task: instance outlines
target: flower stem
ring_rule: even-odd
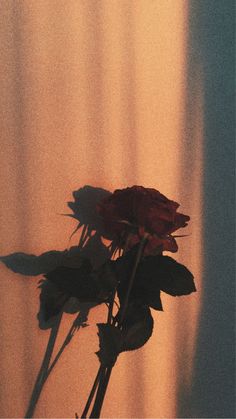
[[[102,377],[101,377],[95,401],[93,408],[91,412],[90,418],[100,418],[100,415],[103,403],[108,385],[113,366],[109,366],[111,367],[102,367],[103,369]]]
[[[122,305],[120,309],[119,326],[121,326],[123,322],[127,308],[130,294],[134,281],[138,265],[142,257],[145,246],[147,242],[148,233],[147,235],[144,235],[140,243],[135,261],[132,272],[129,282],[127,291],[125,297],[124,302]]]
[[[81,232],[80,240],[78,246],[79,247],[81,247],[82,248],[85,241],[87,237],[87,233],[88,227],[87,225],[84,225],[82,229],[82,234]]]
[[[113,319],[112,315],[114,303],[116,291],[116,290],[115,288],[114,292],[112,292],[109,303],[108,315],[107,320],[107,324],[111,324]]]
[[[101,365],[99,369],[93,385],[90,393],[85,407],[83,412],[81,416],[81,419],[87,418],[86,417],[87,414],[93,399],[96,391],[99,384],[101,374],[102,370],[102,366]]]
[[[89,309],[85,309],[84,311],[81,311],[74,321],[61,347],[55,357],[53,361],[50,366],[50,362],[54,347],[60,324],[62,315],[62,313],[59,317],[56,324],[52,328],[47,347],[43,361],[37,378],[35,384],[32,394],[30,402],[26,413],[25,418],[32,418],[38,401],[44,385],[50,374],[58,361],[64,350],[71,340],[73,336],[76,329],[77,329],[86,321]]]
[[[101,364],[96,377],[85,407],[80,419],[85,419],[95,394],[96,390],[97,390],[96,396],[92,410],[89,418],[99,418],[106,393],[112,370],[114,365],[107,367]],[[138,265],[142,257],[143,253],[147,240],[148,234],[145,234],[140,243],[134,265],[128,286],[125,298],[124,303],[120,309],[121,313],[117,328],[121,328],[126,312],[128,305],[129,298],[135,277]],[[107,320],[107,324],[112,324],[112,311],[114,303],[115,295],[115,291],[110,298],[109,307]]]
[[[52,328],[50,334],[47,346],[43,360],[33,389],[31,397],[25,416],[25,418],[32,418],[39,398],[43,387],[50,362],[58,332],[61,321],[62,315],[62,313],[60,313],[57,318],[56,322]]]
[[[101,391],[101,382],[103,382],[103,380],[105,372],[105,367],[101,365],[98,371],[98,372],[91,390],[88,398],[83,412],[81,416],[81,419],[86,418],[86,416],[88,412],[93,399],[96,391],[97,389]],[[115,290],[111,295],[109,303],[108,313],[107,320],[107,324],[111,324],[112,322],[112,312],[114,303],[115,295]],[[96,397],[95,403],[96,402],[98,393],[98,391]],[[105,392],[103,397],[104,399],[105,394]]]
[[[62,345],[55,357],[53,361],[47,371],[45,375],[45,380],[43,381],[47,381],[46,380],[58,361],[64,350],[71,340],[77,328],[78,330],[86,320],[88,315],[89,309],[85,309],[85,310],[80,312],[74,321]]]
[[[99,418],[106,393],[112,370],[114,366],[105,367],[101,365],[96,378],[92,389],[89,398],[81,418],[85,418],[88,411],[98,385],[98,388],[95,400],[90,416],[90,418]],[[133,284],[138,266],[143,254],[144,249],[147,242],[148,233],[142,239],[140,243],[134,265],[128,286],[125,298],[124,303],[121,308],[121,313],[120,318],[118,323],[118,327],[121,328],[126,312],[128,304],[130,294]],[[107,321],[107,325],[112,323],[112,309],[114,304],[115,292],[110,301]]]

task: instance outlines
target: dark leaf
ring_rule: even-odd
[[[99,345],[100,347],[99,351],[96,353],[102,365],[109,367],[114,365],[116,361],[118,355],[122,344],[122,334],[120,330],[116,327],[112,325],[100,323],[96,326],[98,326]]]
[[[124,320],[122,324],[122,346],[120,352],[125,351],[138,349],[144,345],[152,335],[153,327],[153,320],[150,309],[146,306],[140,306],[136,304],[130,304],[127,309],[126,315]]]
[[[152,281],[142,280],[138,275],[135,279],[130,295],[130,300],[140,305],[145,305],[149,306],[154,309],[159,311],[163,311],[162,303],[160,296],[160,290],[156,281]],[[127,290],[127,282],[121,282],[118,287],[118,296],[121,303],[122,303],[125,297]]]
[[[137,274],[137,282],[141,284],[148,283],[151,289],[153,289],[157,286],[160,290],[165,292],[173,296],[187,295],[191,293],[196,291],[192,273],[183,265],[179,263],[169,256],[164,256],[161,255],[157,256],[150,256],[145,258],[141,264]]]
[[[40,295],[40,308],[38,313],[39,327],[42,329],[46,329],[52,327],[53,323],[53,318],[58,315],[69,298],[69,296],[64,293],[57,288],[54,284],[46,280],[41,282],[40,286],[41,290]]]
[[[108,248],[103,244],[99,235],[98,234],[94,234],[88,241],[85,246],[81,249],[81,256],[89,259],[91,263],[94,268],[98,268],[107,261],[110,257],[110,252]]]
[[[139,264],[130,296],[130,300],[139,304],[148,305],[157,310],[162,310],[162,306],[160,296],[160,290],[174,296],[186,295],[196,291],[192,273],[184,266],[180,264],[170,257],[161,255],[144,257]],[[118,288],[118,294],[121,304],[124,299],[126,294],[128,283],[132,272],[137,250],[133,249],[125,255],[110,263],[119,283]]]
[[[45,280],[40,282],[39,288],[41,288],[40,299],[40,308],[37,316],[39,323],[39,327],[44,330],[51,328],[54,324],[56,320],[56,316],[62,311],[66,313],[73,314],[79,312],[83,313],[86,312],[98,303],[88,303],[80,302],[76,297],[70,297],[66,294],[60,290],[52,282]]]
[[[115,274],[110,263],[110,261],[108,261],[104,264],[95,272],[94,276],[95,282],[96,280],[97,287],[100,291],[99,294],[99,298],[103,299],[104,300],[108,299],[109,295],[116,289],[117,285],[117,279]]]
[[[137,245],[133,246],[131,250],[114,261],[115,260],[111,261],[112,268],[113,268],[119,282],[125,282],[130,278],[137,255],[139,247],[139,243]]]
[[[68,250],[62,251],[57,251],[55,250],[43,253],[39,256],[23,253],[15,253],[5,256],[1,256],[0,259],[5,265],[15,273],[19,273],[24,275],[35,276],[45,273],[49,272],[55,269],[59,266],[68,266],[79,267],[84,259],[81,256],[81,251],[76,245]]]
[[[98,332],[100,349],[97,354],[101,363],[105,366],[112,366],[115,364],[118,354],[125,351],[135,350],[143,346],[148,340],[151,337],[153,329],[153,319],[149,308],[131,303],[127,309],[125,317],[121,327],[108,324],[98,324],[99,334]],[[115,319],[119,321],[119,313]]]
[[[148,305],[156,310],[163,311],[160,295],[160,289],[156,284],[156,280],[154,283],[146,280],[140,280],[140,270],[145,258],[140,262],[130,295],[130,300],[135,302],[140,305]],[[127,254],[110,263],[119,283],[117,290],[121,304],[124,299],[127,291],[127,287],[131,276],[137,253],[139,247],[139,243],[131,249]]]
[[[62,266],[57,268],[53,271],[46,274],[45,277],[52,283],[62,292],[70,297],[76,297],[79,301],[90,302],[94,301],[98,301],[99,288],[96,283],[92,274],[92,268],[89,260],[85,259],[82,264],[79,268],[71,268]]]

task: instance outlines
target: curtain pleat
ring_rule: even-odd
[[[178,238],[179,252],[174,256],[194,273],[198,292],[181,299],[163,295],[164,313],[154,312],[155,324],[153,336],[141,350],[121,354],[112,374],[102,414],[106,418],[175,418],[190,410],[178,407],[191,393],[199,330],[199,315],[202,305],[203,232],[204,204],[203,199],[204,161],[204,66],[191,37],[191,20],[193,11],[188,0],[143,1],[139,0],[21,0],[4,0],[0,2],[1,148],[0,184],[2,201],[1,216],[1,242],[0,255],[21,252],[40,254],[50,249],[61,250],[78,243],[79,235],[74,235],[69,243],[69,238],[76,225],[74,219],[60,215],[70,212],[67,205],[73,191],[87,185],[113,190],[136,184],[156,188],[171,199],[181,203],[180,211],[191,216],[189,227],[184,231],[189,237]],[[49,331],[39,330],[36,316],[39,303],[38,277],[31,277],[14,274],[1,263],[1,321],[0,330],[2,346],[0,355],[1,381],[1,417],[23,417],[47,343]],[[105,319],[106,310],[103,306],[91,310],[88,322],[90,326],[77,332],[46,383],[35,413],[37,418],[70,417],[82,411],[98,368],[98,360],[95,353],[98,349],[97,324]],[[64,314],[56,346],[59,348],[74,318],[71,314]]]

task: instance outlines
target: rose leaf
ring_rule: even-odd
[[[49,281],[45,280],[41,282],[39,288],[41,289],[40,296],[40,308],[37,316],[39,321],[39,327],[42,329],[47,329],[52,327],[54,320],[55,316],[58,315],[63,308],[65,304],[69,299],[69,296],[61,291],[52,283]]]
[[[162,303],[160,296],[160,289],[155,281],[149,281],[147,282],[145,278],[137,276],[135,279],[133,287],[132,287],[129,299],[132,302],[141,305],[145,305],[149,306],[154,309],[159,311],[163,311]],[[127,290],[127,283],[123,282],[119,284],[117,291],[121,305],[124,300]]]
[[[154,291],[155,286],[170,295],[175,296],[187,295],[191,293],[197,291],[194,282],[194,278],[191,272],[183,265],[179,263],[172,258],[168,256],[157,255],[159,256],[154,256],[146,257],[139,269],[137,275],[137,283],[143,284],[144,282]]]
[[[103,299],[103,300],[108,298],[111,293],[116,289],[117,285],[117,278],[112,268],[111,261],[108,261],[102,265],[96,272],[95,270],[93,277],[99,290],[99,298]]]
[[[124,351],[135,350],[141,347],[148,341],[152,334],[153,328],[153,319],[149,307],[145,306],[140,306],[136,304],[132,304],[128,306],[127,313],[124,320],[122,324],[122,346],[120,352]]]
[[[38,256],[31,254],[22,253],[20,252],[0,257],[0,261],[4,263],[7,267],[13,271],[13,272],[31,276],[35,276],[52,271],[54,269],[59,266],[72,266],[77,267],[81,265],[81,261],[84,259],[80,257],[81,250],[77,246],[73,246],[68,250],[62,251],[58,251],[54,250],[46,252]]]
[[[102,365],[109,367],[114,365],[118,356],[122,342],[122,333],[118,328],[114,326],[109,324],[101,323],[97,324],[99,332],[98,331],[100,349],[96,353]]]
[[[66,294],[70,297],[76,297],[79,301],[86,302],[98,301],[98,293],[99,291],[91,273],[92,269],[89,260],[85,260],[80,268],[72,268],[63,266],[59,267],[45,275],[46,279],[47,279],[57,287],[57,289]]]

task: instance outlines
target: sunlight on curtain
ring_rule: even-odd
[[[201,281],[201,216],[202,136],[202,98],[201,71],[195,73],[191,93],[188,89],[188,0],[147,1],[91,0],[52,0],[24,1],[5,0],[0,3],[1,96],[1,129],[2,145],[1,182],[2,204],[1,231],[2,239],[0,254],[7,254],[17,251],[38,254],[51,249],[65,249],[75,225],[73,221],[59,215],[68,212],[66,202],[71,200],[71,192],[87,184],[112,190],[137,184],[158,189],[172,199],[181,203],[181,211],[191,216],[190,226],[184,231],[189,237],[179,239],[179,252],[175,258],[188,266],[195,275],[198,289]],[[121,354],[112,375],[103,411],[103,417],[173,418],[177,413],[179,387],[187,391],[191,385],[191,370],[193,364],[200,296],[200,291],[182,300],[163,296],[164,313],[155,314],[155,330],[149,342],[140,351]],[[38,329],[36,315],[38,307],[37,279],[13,274],[1,265],[1,339],[5,342],[1,352],[2,390],[1,417],[23,417],[48,338],[48,332]],[[36,411],[36,417],[73,417],[75,412],[81,412],[97,370],[98,362],[94,353],[98,348],[96,323],[104,320],[105,308],[95,308],[89,319],[90,327],[78,332],[47,383]],[[65,314],[58,345],[62,342],[72,321],[72,316]],[[77,235],[70,244],[78,242]]]

